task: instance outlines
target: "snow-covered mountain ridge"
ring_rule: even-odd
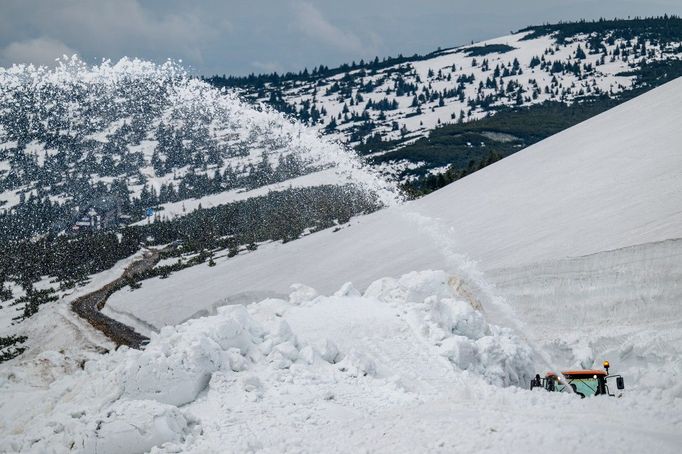
[[[319,139],[315,132],[270,110],[251,108],[232,94],[223,93],[186,73],[182,68],[171,62],[161,65],[125,58],[114,64],[107,62],[91,67],[74,57],[63,61],[54,69],[22,65],[0,70],[0,98],[3,107],[0,111],[0,208],[8,217],[26,210],[21,226],[31,235],[73,228],[71,217],[80,214],[80,209],[101,199],[115,199],[120,214],[110,228],[144,218],[144,209],[211,194],[239,190],[244,191],[289,180],[333,166],[355,165],[337,144]],[[340,178],[328,173],[316,182],[338,183]],[[160,212],[158,218],[173,218],[178,212]],[[22,232],[15,231],[15,237],[22,238]]]

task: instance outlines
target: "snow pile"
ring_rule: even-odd
[[[484,377],[491,383],[502,386],[515,385],[524,386],[531,376],[534,365],[532,349],[514,334],[510,329],[488,324],[482,313],[478,311],[469,303],[457,298],[458,280],[442,271],[411,272],[398,279],[386,278],[371,283],[364,295],[393,304],[402,309],[413,328],[437,347],[440,354],[448,359],[457,368],[474,372]]]
[[[130,400],[122,398],[123,385],[121,378],[124,365],[137,353],[125,349],[99,358],[93,355],[87,360],[54,352],[46,352],[23,366],[4,369],[0,378],[3,414],[0,423],[0,452],[55,452],[114,453],[118,452],[141,453],[168,442],[181,443],[197,427],[193,419],[184,415],[177,407],[150,400]]]
[[[246,306],[219,307],[217,314],[162,329],[142,352],[123,348],[102,357],[91,356],[83,361],[52,351],[21,367],[7,368],[0,378],[4,413],[0,425],[4,434],[1,451],[52,450],[60,452],[72,449],[84,452],[145,452],[155,446],[188,447],[200,442],[202,431],[222,420],[205,409],[220,402],[233,407],[240,402],[259,402],[272,393],[279,395],[281,386],[304,387],[311,393],[314,389],[321,401],[334,401],[342,389],[367,389],[370,395],[358,398],[370,408],[386,402],[411,402],[421,389],[421,376],[435,370],[447,375],[466,377],[461,371],[469,371],[496,385],[523,385],[532,370],[531,349],[505,329],[487,324],[482,314],[457,298],[446,274],[441,271],[413,272],[399,279],[382,279],[373,283],[363,296],[348,282],[332,296],[322,296],[305,285],[293,285],[289,300],[269,299]],[[43,377],[28,384],[27,377]]]

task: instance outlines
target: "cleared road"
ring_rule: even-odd
[[[123,272],[121,276],[98,290],[80,297],[72,303],[72,310],[81,317],[85,319],[94,327],[100,331],[118,345],[125,345],[138,350],[148,338],[140,334],[128,326],[102,314],[101,310],[106,303],[108,297],[116,291],[127,285],[129,279],[154,267],[159,262],[159,252],[155,250],[150,250],[145,253],[143,258],[134,262]]]

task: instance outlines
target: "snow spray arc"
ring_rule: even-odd
[[[544,366],[552,370],[558,370],[544,348],[534,343],[527,337],[525,324],[505,299],[496,292],[493,285],[486,279],[484,274],[478,267],[476,262],[456,250],[456,234],[453,227],[447,227],[439,220],[410,209],[408,204],[402,204],[396,208],[404,219],[412,223],[438,246],[444,257],[447,265],[447,272],[452,274],[449,283],[453,290],[472,305],[476,309],[484,313],[489,322],[510,328],[531,347]]]

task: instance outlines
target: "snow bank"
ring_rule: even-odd
[[[682,299],[682,240],[674,239],[578,257],[560,259],[522,267],[498,269],[491,273],[497,291],[505,295],[508,302],[522,317],[526,326],[526,334],[535,344],[543,345],[555,363],[567,368],[599,368],[605,359],[617,365],[613,371],[626,377],[627,389],[649,390],[658,389],[667,395],[681,397],[682,356],[678,353],[682,341],[682,313],[679,303]]]
[[[281,299],[272,298],[242,306],[219,307],[216,314],[166,328],[153,337],[143,352],[124,348],[99,356],[74,357],[58,352],[48,352],[27,362],[0,366],[0,452],[211,452],[230,451],[307,452],[368,450],[390,452],[481,450],[480,440],[490,441],[489,451],[501,451],[521,443],[524,452],[573,452],[586,449],[631,447],[635,451],[650,445],[658,452],[677,452],[682,425],[682,400],[673,367],[665,377],[658,375],[660,344],[669,339],[668,353],[677,353],[680,345],[676,338],[656,337],[634,341],[631,349],[611,358],[615,369],[638,357],[640,380],[657,381],[659,388],[627,390],[623,399],[594,398],[581,401],[570,395],[526,391],[528,380],[536,372],[535,355],[526,342],[508,329],[491,324],[463,292],[458,279],[442,271],[424,271],[374,281],[362,295],[348,282],[330,296],[302,284],[292,286],[289,295]],[[594,420],[611,421],[609,438],[593,437]],[[595,344],[609,339],[595,337],[583,347],[588,357]]]
[[[200,409],[216,400],[260,402],[285,383],[311,388],[325,384],[318,394],[320,401],[334,401],[340,389],[360,384],[387,402],[403,402],[420,389],[421,376],[437,369],[447,374],[468,372],[496,385],[524,385],[532,366],[530,349],[508,331],[488,324],[481,313],[459,300],[448,276],[442,271],[413,272],[398,279],[382,279],[372,284],[363,296],[348,282],[332,296],[324,296],[304,285],[293,285],[288,300],[269,299],[247,306],[220,307],[216,314],[160,330],[142,352],[125,348],[81,363],[60,353],[50,352],[21,367],[6,369],[0,380],[2,391],[2,432],[10,435],[2,440],[0,451],[48,450],[107,453],[120,452],[146,452],[156,446],[186,446],[220,415],[206,416]],[[31,385],[23,380],[30,375],[43,377]],[[27,409],[25,398],[37,403]]]

